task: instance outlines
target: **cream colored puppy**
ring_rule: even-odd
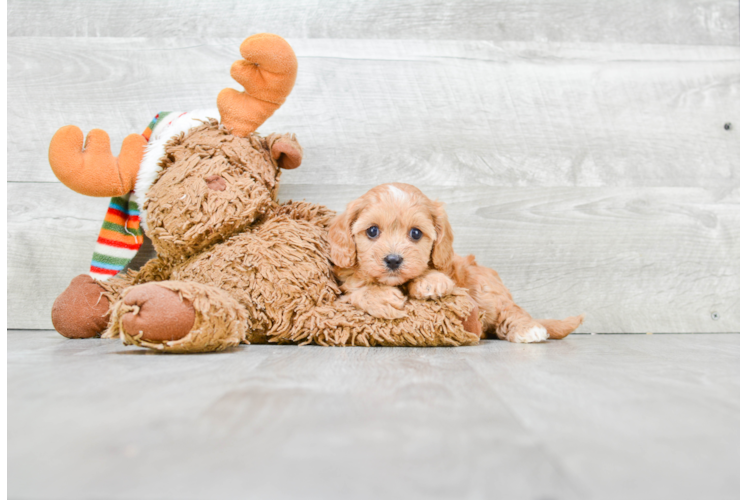
[[[492,335],[514,342],[537,342],[552,338],[563,338],[581,324],[583,316],[570,317],[564,320],[536,320],[514,302],[510,293],[494,270],[477,265],[472,255],[465,258],[455,255],[452,248],[453,233],[442,203],[430,200],[415,186],[399,183],[379,185],[348,204],[347,209],[333,220],[329,234],[334,271],[345,294],[341,298],[377,317],[392,319],[403,317],[407,296],[419,299],[437,298],[450,294],[455,286],[468,289],[470,295],[483,315],[482,324],[483,336]]]

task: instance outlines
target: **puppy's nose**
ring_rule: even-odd
[[[393,254],[385,256],[384,261],[388,268],[393,271],[399,268],[403,261],[403,257],[401,255]]]

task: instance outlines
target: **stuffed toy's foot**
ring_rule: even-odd
[[[104,337],[109,338],[119,337],[125,345],[136,345],[160,351],[181,353],[219,351],[238,344],[244,340],[247,329],[247,310],[224,291],[208,285],[189,282],[164,281],[134,286],[124,290],[121,299],[112,306],[112,322]]]
[[[467,317],[462,320],[462,325],[465,331],[477,335],[480,339],[483,333],[483,329],[478,306],[474,306],[472,310]]]
[[[51,314],[54,328],[62,335],[69,338],[87,338],[98,337],[107,327],[109,320],[109,309],[110,303],[105,294],[105,290],[88,275],[79,275],[73,279],[68,287],[54,302]]]
[[[153,283],[148,283],[134,288],[124,297],[123,301],[128,310],[121,318],[122,328],[131,336],[140,335],[144,340],[153,341],[173,341],[182,339],[190,333],[195,321],[195,312],[191,302],[181,297],[179,293]]]

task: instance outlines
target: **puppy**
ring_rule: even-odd
[[[551,338],[563,338],[581,324],[583,316],[571,317],[564,320],[536,320],[515,303],[510,293],[494,270],[476,264],[474,256],[461,257],[453,253],[453,233],[442,203],[430,200],[417,187],[400,183],[379,185],[352,202],[332,222],[328,235],[335,274],[345,295],[340,298],[376,317],[394,319],[405,316],[404,307],[408,296],[417,299],[432,299],[450,294],[455,287],[466,288],[482,314],[481,336],[495,335],[510,342],[539,342]]]

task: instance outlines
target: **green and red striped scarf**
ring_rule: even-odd
[[[143,231],[141,224],[140,212],[132,192],[125,195],[111,198],[110,203],[95,248],[90,268],[90,274],[94,279],[105,280],[117,274],[124,269],[135,256],[143,243]],[[154,129],[173,113],[161,112],[155,116],[143,133],[144,138],[149,141]]]

